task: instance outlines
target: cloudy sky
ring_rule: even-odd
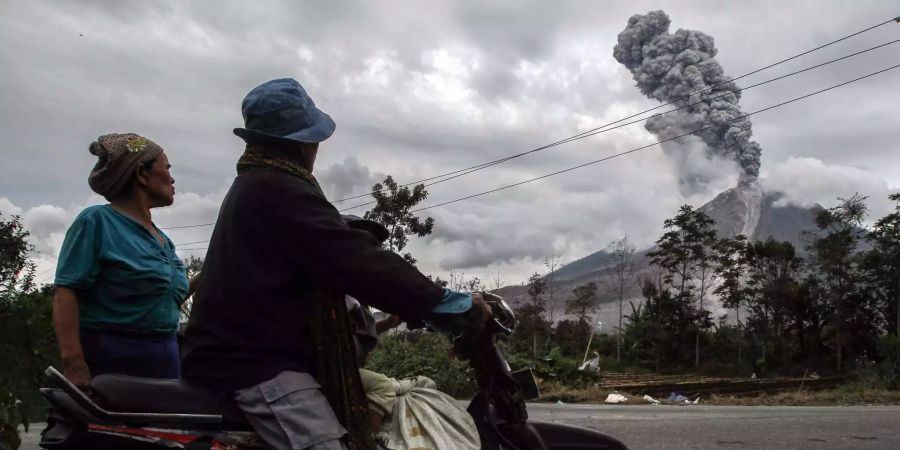
[[[86,149],[93,139],[108,132],[138,132],[166,148],[176,180],[176,205],[153,213],[158,227],[212,223],[243,145],[230,131],[241,124],[240,102],[249,89],[272,78],[296,77],[338,124],[336,134],[321,146],[316,171],[331,200],[365,193],[388,173],[404,183],[522,152],[658,105],[638,92],[629,72],[612,58],[613,45],[631,15],[661,8],[671,16],[672,28],[698,29],[714,37],[724,71],[734,77],[899,15],[896,0],[727,2],[713,1],[466,1],[252,1],[85,1],[5,1],[0,19],[0,110],[0,214],[20,214],[33,235],[40,281],[49,281],[66,227],[82,207],[103,202],[87,187],[87,175],[95,161]],[[553,254],[568,262],[594,252],[627,233],[632,241],[646,247],[660,234],[662,221],[683,203],[701,204],[735,183],[736,173],[730,167],[689,160],[711,172],[708,183],[694,190],[680,187],[678,170],[685,158],[654,148],[527,185],[427,211],[436,221],[434,234],[410,245],[424,272],[445,276],[452,269],[486,278],[499,271],[507,282],[519,283]],[[900,69],[754,117],[754,139],[761,144],[763,185],[787,192],[795,202],[833,204],[835,197],[860,192],[870,196],[874,216],[889,212],[888,193],[900,189],[898,147]],[[654,142],[654,137],[637,124],[515,160],[432,187],[425,206],[509,184]],[[825,68],[743,92],[742,110],[750,111],[900,63],[900,43]],[[891,24],[737,82],[742,87],[900,37],[900,24]],[[168,231],[176,244],[207,240],[210,226]],[[183,250],[182,255],[203,255],[203,250]]]

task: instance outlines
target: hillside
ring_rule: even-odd
[[[726,190],[699,208],[716,221],[716,227],[720,236],[733,236],[741,233],[755,240],[764,240],[770,237],[792,242],[801,253],[805,246],[803,231],[815,229],[815,215],[822,210],[821,205],[807,208],[789,204],[780,204],[783,194],[775,192],[763,192],[757,184],[742,184],[737,187]],[[564,266],[554,273],[554,303],[552,317],[555,322],[564,317],[565,300],[570,298],[575,287],[592,281],[599,285],[601,294],[605,291],[603,283],[612,262],[612,255],[605,250],[601,250]],[[600,320],[606,324],[617,323],[618,305],[615,299],[608,295],[603,295],[599,312]],[[527,285],[504,287],[497,292],[514,306],[527,300]],[[638,272],[638,278],[649,275],[649,262],[646,256],[647,248],[636,252]],[[635,285],[628,294],[630,301],[641,302],[640,289]],[[624,309],[626,314],[631,311],[627,303]],[[548,304],[548,318],[551,316]]]

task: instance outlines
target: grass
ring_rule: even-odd
[[[701,394],[700,404],[728,406],[828,406],[851,405],[900,405],[900,391],[887,389],[860,382],[852,382],[833,389],[814,391],[803,390],[798,392],[797,390],[751,396],[713,394],[709,396]],[[557,384],[546,384],[541,386],[542,396],[540,402],[553,402],[601,404],[612,391],[595,386],[586,388],[575,389]],[[639,395],[633,395],[622,392],[615,392],[626,396],[628,400],[620,405],[645,405],[650,404]],[[663,398],[656,398],[663,404],[680,404],[667,401]]]
[[[843,385],[836,388],[818,391],[790,391],[771,394],[763,394],[752,397],[743,397],[727,395],[713,395],[706,404],[719,405],[764,406],[806,406],[871,405],[900,405],[900,391],[870,386],[863,383],[855,382]]]
[[[554,402],[561,401],[567,403],[603,403],[606,398],[609,394],[614,393],[613,391],[595,386],[584,388],[573,388],[555,383],[548,383],[541,386],[541,398],[536,401],[545,402]],[[626,405],[632,405],[646,404],[648,403],[640,397],[616,391],[615,392],[626,396],[628,400],[619,404]]]

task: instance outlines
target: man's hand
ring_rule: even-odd
[[[402,323],[402,319],[396,315],[388,315],[387,317],[381,320],[376,322],[375,326],[376,330],[376,334],[381,334],[391,329],[398,327]]]
[[[77,357],[63,359],[63,372],[66,378],[78,387],[83,388],[89,387],[91,378],[91,373],[82,355]]]
[[[400,316],[394,315],[389,315],[388,317],[384,319],[385,323],[385,327],[386,326],[390,328],[395,328],[399,326],[402,322],[402,320]]]

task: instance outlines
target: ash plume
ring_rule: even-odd
[[[666,103],[676,101],[674,105],[680,107],[693,103],[697,104],[678,111],[647,119],[645,128],[662,140],[711,125],[716,122],[721,123],[743,115],[739,105],[740,89],[724,75],[722,67],[715,58],[717,51],[712,37],[701,32],[681,29],[669,34],[670,18],[661,10],[631,17],[626,28],[620,33],[613,54],[616,59],[631,71],[637,86],[646,96]],[[742,171],[740,179],[746,183],[755,180],[759,173],[761,149],[758,143],[751,141],[752,123],[745,118],[707,129],[697,134],[712,155],[736,162]],[[702,92],[682,100],[675,100],[702,90]]]

